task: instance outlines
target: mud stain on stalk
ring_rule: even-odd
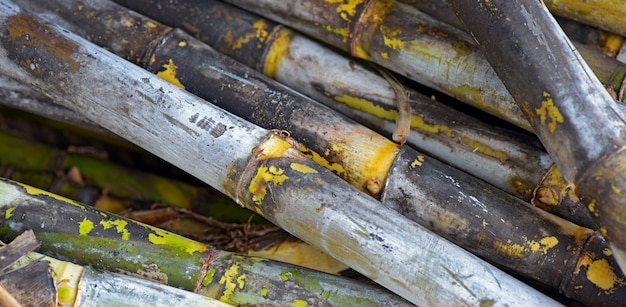
[[[45,62],[50,70],[58,65],[58,62],[54,62],[48,63],[49,60],[41,57],[28,57],[35,52],[29,51],[25,51],[23,47],[28,47],[34,49],[39,49],[44,48],[50,56],[60,60],[69,68],[71,72],[76,72],[80,66],[79,62],[72,58],[73,54],[79,48],[73,42],[69,41],[58,35],[56,31],[49,26],[38,21],[31,16],[21,13],[7,18],[7,33],[3,34],[3,39],[6,50],[11,58],[15,59],[31,73],[36,76],[42,73],[38,63]],[[42,52],[36,52],[38,55]]]

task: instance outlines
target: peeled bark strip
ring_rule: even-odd
[[[18,78],[53,97],[55,101],[84,115],[214,186],[252,210],[259,211],[275,223],[409,300],[420,305],[468,305],[488,304],[517,305],[522,297],[525,303],[544,305],[555,303],[525,285],[391,210],[385,209],[379,203],[289,147],[289,143],[276,135],[266,139],[268,132],[221,111],[210,105],[139,68],[131,66],[113,55],[53,25],[44,24],[5,1],[1,6],[3,30],[1,60],[8,65],[0,66],[3,74]],[[393,300],[366,290],[382,302],[394,305]],[[54,45],[30,45],[31,40],[43,43],[50,37],[54,38]],[[101,71],[117,72],[113,80]],[[108,228],[118,239],[121,235],[115,229]]]
[[[422,176],[390,176],[386,181],[404,185],[402,189],[389,189],[382,200],[384,204],[406,215],[439,234],[483,257],[525,276],[542,281],[557,289],[563,284],[569,284],[573,280],[578,284],[588,285],[582,291],[574,288],[561,291],[566,295],[583,301],[592,295],[600,295],[607,300],[619,299],[626,294],[626,289],[617,283],[611,288],[616,294],[605,292],[582,274],[576,265],[584,252],[584,242],[592,236],[593,232],[551,216],[544,218],[542,213],[525,203],[445,165],[408,148],[402,148],[400,157],[396,161],[396,168],[417,172],[418,167],[424,172]],[[198,73],[199,69],[184,59],[205,59],[207,65],[218,66],[220,62],[208,62],[208,59],[220,59],[219,55],[189,37],[182,39],[172,39],[168,33],[167,40],[158,45],[165,47],[151,52],[146,52],[155,63],[163,63],[172,59],[178,64],[176,75],[180,85],[193,89],[203,88],[198,85],[209,83],[203,79],[209,72]],[[252,200],[261,204],[268,194],[264,185],[269,181],[283,185],[284,166],[247,166],[246,169],[264,169],[257,179],[262,186],[248,187],[250,191],[257,191]],[[231,81],[221,84],[216,82],[215,87],[245,88],[251,84],[236,81],[258,78],[252,72],[235,79],[235,62],[231,62],[230,70],[222,69],[220,77]],[[434,194],[435,198],[424,197],[408,202],[405,195],[409,191],[423,195]],[[351,131],[350,125],[343,125],[335,119],[334,125],[345,129],[336,129],[340,135],[349,135]],[[258,121],[261,109],[252,115],[242,113],[245,117],[267,125],[265,121]],[[231,194],[237,195],[246,187],[237,182]],[[299,109],[308,108],[290,100],[289,104]],[[58,13],[72,16],[71,11],[61,11]],[[508,223],[500,222],[507,216],[511,217]],[[110,9],[119,17],[120,9]],[[486,242],[507,242],[500,244],[482,244]],[[267,211],[255,206],[255,210],[259,210],[267,215]],[[443,223],[454,225],[450,227],[439,227]],[[600,255],[601,250],[588,252]],[[542,220],[541,227],[537,226],[537,220]],[[98,34],[93,36],[106,36],[106,32]],[[209,100],[214,100],[213,96],[204,96]],[[453,206],[461,202],[466,206]],[[106,46],[116,46],[109,41]],[[324,113],[317,116],[329,118]],[[145,24],[154,21],[144,21],[139,24]],[[481,187],[472,190],[474,184]],[[464,218],[465,214],[476,218]],[[114,18],[104,18],[104,20],[117,20]],[[517,228],[512,233],[509,228]],[[108,31],[116,32],[114,27]],[[180,41],[186,42],[180,47]],[[239,101],[229,100],[233,104]],[[101,8],[101,12],[108,11]]]
[[[614,101],[607,93],[569,41],[548,11],[541,3],[535,2],[522,4],[504,1],[474,2],[459,0],[450,1],[461,20],[479,43],[480,47],[527,116],[537,134],[567,180],[575,184],[577,193],[588,207],[604,236],[610,242],[613,252],[621,267],[626,269],[626,200],[621,194],[625,188],[626,178],[623,165],[626,161],[626,153],[623,149],[626,142],[626,125],[616,110]],[[503,38],[520,44],[500,43]]]

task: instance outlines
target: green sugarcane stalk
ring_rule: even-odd
[[[498,303],[514,305],[522,296],[525,302],[533,301],[544,305],[544,297],[523,284],[419,226],[393,211],[387,209],[289,147],[290,143],[275,135],[268,138],[268,131],[251,125],[212,106],[137,67],[128,66],[120,59],[52,24],[43,24],[35,18],[19,11],[6,1],[0,8],[4,10],[2,47],[8,55],[2,58],[8,65],[2,67],[2,73],[22,80],[53,97],[55,101],[74,110],[137,143],[159,156],[198,177],[252,210],[258,211],[273,222],[399,294],[423,305]],[[23,42],[27,38],[43,44],[52,35],[55,45],[65,48],[38,48]],[[53,74],[37,74],[24,59],[31,57],[46,60],[37,63],[35,70]],[[116,71],[115,82],[108,75],[97,72]],[[20,33],[12,38],[6,33]],[[58,82],[63,82],[64,88],[57,87]]]
[[[32,283],[32,279],[49,279],[50,282],[34,283],[42,287],[30,289],[12,289],[24,293],[19,293],[20,303],[30,305],[35,302],[32,298],[38,296],[51,298],[48,302],[38,301],[36,306],[136,306],[149,304],[155,306],[170,306],[180,304],[211,306],[232,306],[217,300],[161,284],[134,277],[108,272],[98,271],[92,268],[80,266],[70,262],[63,261],[31,251],[32,247],[38,248],[39,244],[33,232],[29,230],[19,235],[10,243],[0,249],[1,256],[18,253],[7,265],[1,265],[4,272],[0,277],[5,282],[22,282],[21,279],[26,278]],[[29,268],[43,266],[43,270],[39,272]]]
[[[283,83],[387,135],[391,135],[395,130],[396,110],[394,93],[381,78],[364,66],[282,26],[226,4],[214,1],[180,1],[157,5],[156,1],[118,1],[128,7],[172,26],[183,27],[215,48]],[[503,129],[491,133],[495,129],[442,104],[435,103],[429,98],[409,89],[412,114],[412,132],[407,141],[410,145],[494,185],[525,200],[530,201],[542,179],[551,167],[552,161],[545,151],[534,145],[535,140],[521,134],[509,133]],[[588,212],[580,203],[563,198],[561,202],[552,201],[542,208],[582,226],[595,227]],[[259,24],[264,24],[265,32],[273,34],[261,36],[256,35]]]
[[[358,58],[369,60],[427,86],[447,94],[527,130],[532,131],[531,126],[487,61],[474,44],[472,38],[462,31],[439,21],[417,10],[413,6],[391,0],[357,1],[343,2],[328,0],[305,1],[301,0],[277,1],[227,0],[227,2],[289,26],[295,29],[343,50]]]
[[[42,251],[50,256],[92,266],[98,268],[140,277],[192,291],[232,304],[263,304],[280,305],[289,304],[302,299],[312,305],[333,303],[341,305],[360,302],[376,305],[408,304],[381,289],[347,279],[260,258],[243,256],[219,250],[156,228],[104,212],[37,189],[2,179],[2,211],[5,218],[1,230],[3,238],[12,237],[25,229],[33,229],[42,244]],[[51,211],[57,220],[49,220]],[[327,296],[324,292],[336,293]]]
[[[599,236],[591,231],[566,222],[553,216],[546,216],[522,202],[457,170],[448,167],[408,148],[403,148],[394,168],[393,175],[386,180],[405,187],[386,190],[383,199],[385,205],[405,214],[434,231],[473,252],[518,273],[547,283],[569,296],[581,300],[588,299],[589,294],[605,296],[607,300],[620,299],[623,288],[618,282],[612,283],[611,292],[598,286],[597,281],[580,272],[586,272],[579,264],[588,247],[587,241],[592,242]],[[192,90],[199,87],[188,86],[187,80],[218,87],[248,87],[250,83],[237,86],[238,81],[258,78],[251,72],[240,73],[238,78],[221,75],[216,79],[201,81],[204,77],[212,75],[207,72],[193,74],[195,70],[185,59],[207,59],[224,57],[197,43],[193,38],[176,33],[181,36],[176,39],[168,36],[167,43],[160,43],[166,53],[162,55],[158,49],[148,52],[135,52],[150,54],[149,58],[156,63],[177,63],[177,77],[186,72],[189,77],[177,79],[180,84]],[[98,10],[105,21],[129,19],[119,15],[122,10],[116,7],[107,10],[103,4],[99,4]],[[236,74],[237,63],[222,60],[210,62],[213,71],[217,66],[222,73],[227,71],[231,75]],[[52,6],[62,14],[73,17],[71,4],[66,8],[60,3]],[[119,34],[122,29],[111,28],[111,24],[125,24],[109,22],[108,31]],[[345,125],[342,135],[349,135],[351,125]],[[588,287],[574,288],[569,285],[583,283]],[[255,113],[259,118],[266,118],[272,114]],[[158,27],[155,21],[145,20],[137,24],[151,23]],[[600,249],[589,254],[601,255],[604,248]],[[610,268],[611,276],[621,276],[621,272],[614,273]],[[106,37],[106,32],[93,36]],[[214,96],[204,96],[214,102]],[[195,50],[202,50],[202,53],[191,53]],[[231,106],[239,101],[230,100]],[[295,106],[300,106],[293,101],[288,101]],[[519,230],[511,233],[511,227]],[[133,20],[142,19],[134,15]],[[225,77],[229,80],[221,85]],[[337,127],[341,126],[339,122],[334,122]],[[608,254],[607,263],[612,261]],[[514,217],[505,221],[506,216]],[[268,108],[258,108],[258,112]],[[228,67],[219,61],[227,62]],[[111,15],[104,12],[113,11]],[[95,24],[96,18],[90,24]],[[181,46],[180,41],[186,42]],[[308,107],[312,108],[312,101]],[[432,194],[437,201],[433,201]]]
[[[459,18],[479,43],[480,47],[528,118],[542,142],[555,161],[566,180],[575,184],[577,194],[588,207],[604,236],[609,241],[616,258],[622,269],[626,268],[626,213],[624,199],[621,194],[626,179],[621,161],[625,159],[623,148],[626,143],[625,124],[615,107],[615,103],[582,59],[548,11],[541,3],[515,4],[503,1],[491,1],[487,4],[455,0],[450,1]],[[500,44],[499,40],[505,37],[520,44]],[[512,69],[521,70],[521,73],[511,74]]]

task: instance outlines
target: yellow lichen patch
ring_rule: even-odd
[[[339,4],[336,9],[336,11],[341,17],[343,19],[347,21],[350,21],[349,16],[354,16],[356,13],[356,9],[358,5],[366,1],[364,0],[325,0],[326,3],[333,4]]]
[[[79,225],[79,234],[82,235],[88,235],[95,227],[93,222],[85,217],[82,221],[78,223]]]
[[[147,21],[146,24],[147,27],[152,28],[156,28],[157,26],[157,24],[151,21]]]
[[[212,267],[212,268],[209,269],[202,282],[202,285],[206,287],[207,286],[212,282],[215,275],[216,269]]]
[[[266,287],[262,288],[260,293],[262,297],[267,297],[269,291],[268,288],[264,288]]]
[[[67,203],[71,204],[83,209],[85,208],[85,206],[73,200],[54,194],[37,188],[19,183],[15,183],[21,186],[25,189],[26,193],[33,195],[44,195],[61,201]]]
[[[311,159],[318,164],[327,169],[342,177],[346,176],[346,171],[344,167],[339,163],[332,163],[323,157],[318,153],[309,149],[302,145],[299,149],[303,154]]]
[[[102,225],[105,230],[114,227],[118,233],[122,234],[122,240],[128,240],[130,236],[130,234],[126,227],[128,223],[127,221],[120,219],[116,219],[118,220],[107,220],[109,221],[102,220],[100,221],[100,225]]]
[[[187,46],[187,42],[185,40],[181,40],[178,44],[179,47],[185,47]]]
[[[389,54],[386,52],[380,52],[381,57],[386,60],[390,60]]]
[[[519,244],[512,243],[512,242],[513,241],[509,240],[507,242],[503,242],[496,240],[494,243],[497,251],[507,255],[517,257],[523,257],[526,250],[526,248]]]
[[[418,156],[411,164],[411,168],[413,168],[413,169],[419,166],[422,166],[425,158],[426,157],[422,155],[418,155]]]
[[[12,217],[13,215],[13,211],[17,208],[15,207],[11,208],[8,208],[5,212],[5,219],[8,219]]]
[[[238,305],[232,299],[232,297],[235,292],[237,288],[241,289],[245,286],[245,282],[246,274],[239,274],[239,270],[240,268],[238,264],[234,264],[226,270],[224,274],[221,278],[219,282],[220,285],[224,285],[224,290],[222,295],[219,300],[232,305]]]
[[[508,159],[506,152],[492,148],[487,145],[477,141],[465,136],[461,137],[461,141],[471,147],[473,151],[478,152],[487,156],[495,158],[503,162]]]
[[[315,169],[307,165],[300,163],[296,163],[294,162],[290,164],[290,166],[291,168],[296,171],[307,174],[310,173],[319,173]]]
[[[294,34],[293,31],[283,27],[274,35],[274,39],[271,44],[266,54],[265,59],[263,65],[263,73],[271,78],[275,78],[278,71],[283,60],[288,53],[292,38]]]
[[[133,19],[131,18],[125,18],[123,22],[121,23],[126,27],[133,27],[135,23]]]
[[[190,254],[197,252],[203,253],[207,250],[207,246],[203,244],[197,242],[175,234],[173,234],[157,228],[151,228],[155,232],[149,234],[148,238],[151,243],[159,245],[166,245],[178,248]]]
[[[252,195],[252,199],[257,205],[261,204],[267,192],[267,183],[272,183],[275,185],[280,185],[290,177],[284,174],[284,170],[273,166],[262,165],[258,168],[257,173],[250,183],[248,190]]]
[[[381,24],[380,28],[381,32],[383,35],[383,41],[386,46],[393,49],[393,50],[397,50],[404,49],[405,45],[403,41],[396,37],[403,33],[400,29],[391,29]]]
[[[546,237],[542,238],[539,242],[531,240],[528,240],[527,243],[529,245],[532,252],[540,252],[544,254],[546,254],[548,250],[556,246],[559,242],[557,238],[553,236],[549,236],[551,237]]]
[[[168,63],[167,63],[162,66],[165,70],[158,72],[157,75],[158,76],[167,81],[183,89],[185,88],[178,78],[176,76],[178,67],[175,65],[172,59],[169,59]]]
[[[551,133],[555,133],[554,132],[558,123],[563,123],[564,119],[563,115],[560,112],[554,103],[550,94],[544,91],[543,94],[544,99],[542,103],[541,107],[535,110],[537,115],[539,115],[540,122],[546,123],[549,118],[548,127]]]

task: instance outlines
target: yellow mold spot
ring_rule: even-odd
[[[150,28],[156,28],[157,26],[157,24],[151,21],[147,21],[146,23],[146,27],[147,26]]]
[[[343,38],[343,42],[346,42],[348,37],[348,29],[344,28],[335,28],[329,25],[325,25],[323,28],[327,31],[334,34],[341,36]]]
[[[422,166],[425,158],[426,157],[422,155],[418,155],[418,156],[411,164],[411,168],[413,168],[413,169],[419,166]]]
[[[544,99],[542,103],[541,107],[535,110],[541,122],[546,123],[547,120],[550,119],[550,122],[548,123],[548,127],[551,133],[555,133],[554,132],[558,123],[564,123],[564,118],[563,116],[555,105],[552,99],[550,94],[544,91],[543,94]]]
[[[393,30],[381,24],[380,29],[383,35],[383,41],[386,46],[395,50],[404,49],[405,45],[403,41],[396,37],[403,33],[400,29]]]
[[[187,46],[187,42],[185,40],[181,40],[178,44],[179,47],[185,47]]]
[[[251,26],[254,32],[248,32],[241,36],[235,38],[232,31],[227,32],[224,38],[231,52],[237,50],[241,48],[246,44],[256,38],[258,40],[257,47],[260,48],[262,47],[262,43],[266,40],[269,34],[267,30],[267,24],[265,20],[260,19],[255,22]]]
[[[9,219],[10,218],[13,216],[13,211],[17,208],[15,207],[11,208],[10,208],[6,210],[5,215],[5,219]]]
[[[248,191],[253,195],[252,199],[257,205],[261,204],[267,192],[267,183],[272,183],[275,185],[280,185],[290,177],[284,174],[284,170],[276,167],[272,166],[261,165],[258,169],[255,177],[251,180]]]
[[[238,305],[232,301],[232,297],[237,288],[242,289],[244,288],[246,275],[245,274],[239,275],[239,265],[235,264],[226,270],[224,274],[221,278],[219,282],[220,285],[224,285],[224,290],[223,294],[219,299],[219,300],[229,304]]]
[[[389,54],[386,52],[380,52],[382,58],[386,60],[390,60]]]
[[[333,4],[339,4],[336,9],[336,12],[340,14],[341,18],[347,21],[351,20],[347,17],[350,16],[354,16],[356,13],[356,7],[360,4],[364,2],[364,0],[325,0],[326,3]]]
[[[164,64],[163,67],[165,70],[158,72],[157,75],[158,76],[167,81],[183,89],[185,88],[178,78],[176,76],[178,67],[175,65],[172,59],[169,59],[168,63]]]
[[[527,243],[529,245],[532,252],[541,252],[544,254],[546,254],[548,250],[556,246],[559,242],[557,238],[553,236],[549,236],[551,237],[547,237],[543,238],[538,242],[532,240],[528,240]]]
[[[521,257],[524,255],[526,249],[522,246],[523,245],[512,243],[510,239],[506,242],[507,243],[496,240],[497,241],[494,241],[495,246],[498,251],[510,256]]]
[[[285,28],[281,28],[274,36],[275,36],[274,40],[271,45],[266,54],[264,63],[263,68],[263,73],[271,78],[275,78],[278,71],[279,71],[280,65],[287,54],[290,46],[293,35],[293,31]]]
[[[588,280],[596,286],[606,291],[609,291],[619,284],[624,284],[624,280],[620,279],[615,273],[614,268],[610,265],[606,259],[593,260],[586,255],[583,260],[583,266],[586,266],[587,268],[586,276]]]
[[[366,99],[345,95],[333,97],[335,101],[345,104],[351,108],[363,111],[382,119],[393,121],[397,118],[398,114],[397,110],[387,110],[380,106]],[[442,125],[431,125],[426,123],[423,117],[413,114],[411,117],[411,127],[416,128],[428,133],[443,133],[449,137],[452,137],[452,132],[449,127]]]
[[[296,162],[292,163],[291,162],[290,166],[292,169],[305,174],[310,173],[319,173],[315,169],[307,165],[299,163],[294,163]]]
[[[304,307],[308,306],[308,305],[307,301],[303,300],[302,300],[297,299],[293,301],[292,306],[295,307]]]
[[[126,229],[127,221],[120,219],[116,220],[112,220],[106,221],[102,220],[100,221],[100,225],[102,225],[105,230],[114,227],[118,233],[122,234],[122,240],[128,240],[130,236],[130,232]],[[82,231],[82,227],[81,225],[81,229]],[[89,226],[84,226],[87,227]]]
[[[190,254],[197,252],[201,253],[206,251],[207,247],[200,243],[193,241],[181,236],[175,234],[169,233],[163,230],[156,228],[152,228],[154,232],[149,234],[148,238],[151,243],[159,245],[167,245],[175,247],[185,251]]]
[[[79,234],[82,235],[88,235],[95,227],[93,222],[85,217],[82,221],[78,223],[79,225]]]
[[[134,20],[130,18],[128,18],[123,21],[123,25],[126,27],[133,27],[134,25]]]
[[[480,153],[497,159],[504,162],[508,159],[506,152],[494,149],[482,143],[465,136],[461,137],[462,142],[470,146],[475,151]]]

